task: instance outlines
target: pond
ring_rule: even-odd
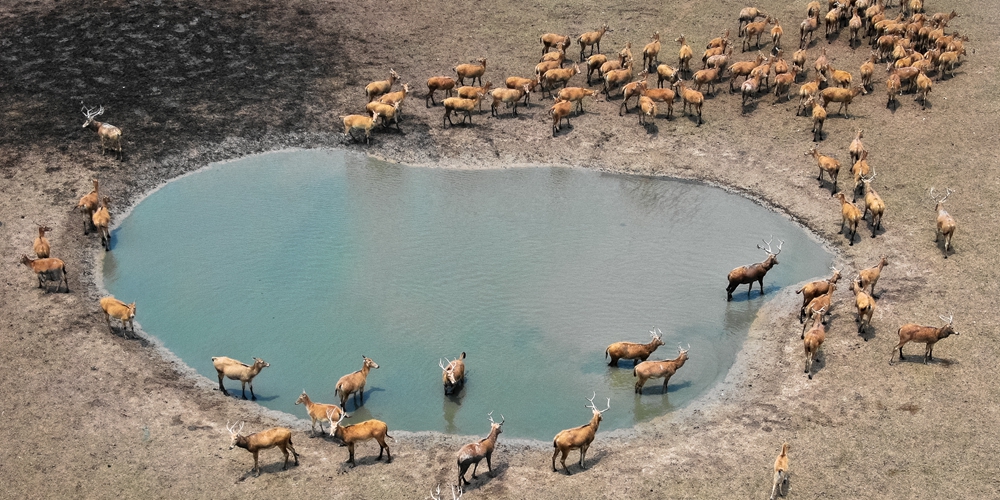
[[[353,422],[378,417],[393,429],[486,435],[489,411],[505,415],[505,436],[549,440],[557,431],[588,422],[587,400],[594,392],[600,409],[612,398],[601,429],[625,428],[688,404],[722,379],[730,367],[763,300],[756,290],[748,301],[744,285],[726,302],[726,274],[735,266],[762,261],[766,254],[755,246],[765,237],[785,241],[778,264],[765,278],[766,292],[827,273],[833,257],[799,225],[744,198],[695,182],[601,174],[592,170],[554,167],[472,170],[406,167],[332,149],[272,152],[214,165],[165,184],[137,205],[112,234],[112,249],[101,263],[105,289],[120,299],[137,302],[137,321],[183,361],[214,382],[217,377],[210,358],[223,355],[251,363],[256,356],[270,363],[253,381],[259,404],[306,418],[304,407],[293,404],[304,388],[315,402],[337,402],[333,389],[340,376],[361,369],[363,354],[381,366],[369,374],[363,407],[347,404]],[[605,359],[605,347],[616,341],[648,342],[653,327],[661,329],[664,343],[650,359],[675,358],[679,345],[690,346],[690,359],[662,391],[662,381],[648,381],[643,395],[635,395],[631,361],[611,369]],[[467,352],[468,381],[457,397],[444,396],[438,361]],[[226,388],[239,398],[239,381],[226,381]]]

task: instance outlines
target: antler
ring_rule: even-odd
[[[943,203],[950,195],[953,191],[950,188],[946,188],[947,192],[945,197],[938,201],[938,203]]]
[[[439,367],[444,371],[449,371],[450,365],[451,367],[450,361],[447,368],[443,363],[439,357]]]
[[[335,424],[333,424],[332,430],[341,424],[340,423],[348,416],[347,412],[342,410],[341,415]],[[328,409],[326,412],[327,417],[330,422],[333,423],[332,417],[334,413],[335,409]],[[331,429],[331,434],[333,433]]]
[[[504,424],[505,419],[503,415],[501,413],[501,422],[498,424],[496,424],[492,417],[493,410],[488,415],[489,421],[490,419],[491,424],[500,425]]]
[[[662,333],[659,328],[655,327],[654,328],[654,329],[650,331],[651,336],[654,340],[662,337]]]
[[[771,239],[765,241],[763,240],[767,248],[762,247],[758,243],[757,247],[766,251],[770,255],[778,255],[780,252],[784,241],[779,239],[779,246],[777,252],[771,252],[771,243],[774,238],[772,234]]]
[[[950,317],[946,318],[942,315],[941,314],[940,318],[948,324],[952,324],[953,320],[953,315],[949,315],[949,316]]]
[[[97,116],[103,114],[104,110],[102,105],[95,113],[92,108],[88,108],[84,105],[81,110],[87,119],[90,120]]]

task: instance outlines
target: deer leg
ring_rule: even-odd
[[[246,386],[246,382],[242,381],[241,380],[242,394],[242,399],[245,400],[247,399],[245,395]]]
[[[219,386],[220,390],[224,395],[229,396],[229,392],[225,389],[223,384],[224,374],[220,372],[219,374],[218,372],[219,382]],[[110,323],[109,326],[110,328]]]
[[[468,467],[467,463],[466,465],[460,465],[459,476],[459,484],[462,485],[467,485],[471,483],[467,480],[466,480],[464,476],[468,468]]]
[[[254,468],[253,470],[255,474],[255,477],[259,476],[260,472],[260,471],[258,463],[258,456],[259,450],[253,452],[254,460]]]
[[[251,391],[252,399],[250,399],[254,401],[257,399],[254,393],[253,389],[252,380],[248,382]],[[244,398],[245,400],[245,395]]]
[[[473,464],[472,479],[476,479],[477,478],[476,473],[477,467],[478,469],[478,464],[479,462],[478,461]]]
[[[760,294],[763,295],[764,295],[763,281],[763,277],[761,277],[759,281]]]
[[[581,469],[585,469],[584,460],[585,462],[586,451],[590,447],[586,445],[581,447],[580,460],[580,465]]]
[[[492,477],[491,457],[491,453],[487,454],[485,458],[486,458],[488,468],[488,472]]]
[[[290,449],[294,459],[294,463],[295,465],[299,465],[298,456],[292,444],[291,440],[290,438],[287,446]]]
[[[349,443],[348,445],[349,457],[347,461],[346,462],[351,464],[353,466],[357,464],[355,464],[354,453],[354,443]]]
[[[282,470],[287,470],[289,455],[285,445],[279,445],[279,447],[282,452],[284,456],[284,462]]]

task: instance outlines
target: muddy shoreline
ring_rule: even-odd
[[[450,2],[386,2],[373,17],[373,5],[300,1],[278,6],[257,0],[223,5],[194,0],[173,3],[50,1],[0,6],[3,127],[0,131],[0,243],[5,260],[0,264],[0,381],[5,497],[243,497],[257,493],[319,493],[336,498],[425,498],[434,485],[455,483],[454,453],[469,437],[398,433],[392,465],[376,461],[371,447],[359,446],[357,468],[343,467],[346,451],[321,437],[310,437],[298,415],[292,423],[301,465],[281,471],[280,452],[262,451],[260,478],[247,475],[253,459],[243,450],[228,450],[227,421],[244,420],[256,431],[286,418],[250,403],[224,397],[149,343],[110,334],[98,309],[93,259],[99,243],[81,232],[82,215],[72,209],[97,175],[113,200],[113,219],[156,185],[213,162],[284,148],[343,148],[414,166],[497,168],[542,164],[590,168],[617,174],[693,179],[724,187],[774,207],[810,229],[835,249],[850,274],[888,254],[871,335],[856,336],[851,293],[839,290],[819,371],[811,382],[803,375],[797,299],[790,286],[766,300],[733,368],[711,395],[632,431],[599,432],[583,472],[552,473],[550,444],[500,439],[491,477],[482,474],[462,498],[763,498],[770,492],[770,467],[783,442],[791,443],[791,496],[838,498],[996,497],[1000,432],[981,423],[998,417],[998,390],[990,383],[999,346],[989,327],[1000,280],[993,217],[1000,208],[1000,163],[987,147],[1000,131],[1000,89],[994,84],[1000,47],[990,31],[1000,18],[967,1],[927,5],[928,11],[960,11],[950,27],[969,35],[972,49],[953,77],[937,80],[926,110],[904,93],[895,112],[884,107],[884,74],[877,71],[872,93],[851,104],[851,119],[831,112],[819,148],[844,160],[853,133],[861,127],[879,176],[875,183],[889,206],[884,229],[873,240],[864,226],[851,247],[837,230],[841,216],[827,184],[818,187],[808,118],[794,117],[796,104],[764,95],[741,114],[739,95],[722,88],[706,100],[703,126],[678,111],[643,129],[634,113],[618,117],[619,99],[597,99],[554,138],[539,97],[517,118],[474,115],[472,126],[441,127],[441,107],[424,108],[421,80],[486,54],[489,78],[528,73],[537,60],[539,32],[581,32],[610,21],[606,54],[630,39],[636,51],[655,29],[672,39],[686,32],[694,49],[731,27],[742,4],[652,3],[499,4],[484,8]],[[384,77],[390,65],[419,90],[406,102],[401,131],[376,131],[371,147],[343,143],[339,117],[364,107],[363,84]],[[53,255],[67,261],[71,293],[45,293],[17,258],[29,250],[36,223],[50,224]],[[908,347],[908,362],[887,365],[897,327],[906,322],[933,324],[952,313],[961,335],[937,344],[934,363],[921,364],[921,346]],[[108,106],[105,118],[125,131],[125,161],[102,156],[93,132],[81,129],[80,101]],[[949,259],[935,243],[930,187],[955,189],[947,204],[960,225]],[[843,35],[828,44],[817,40],[809,48],[809,62],[826,47],[835,66],[854,70],[869,53],[848,48]],[[784,23],[787,43],[805,5],[764,2],[761,6]],[[665,40],[661,61],[672,62],[677,45]],[[113,43],[121,50],[93,50],[98,40]],[[567,427],[588,417],[567,415]],[[753,246],[756,236],[733,244]],[[851,183],[842,170],[840,188]]]

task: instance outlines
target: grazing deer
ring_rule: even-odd
[[[119,160],[121,160],[122,156],[121,137],[122,133],[119,128],[109,124],[96,121],[94,118],[103,114],[104,110],[103,105],[96,111],[85,106],[81,110],[86,118],[83,128],[90,128],[98,134],[101,144],[103,156],[108,148],[117,151]]]
[[[770,245],[773,239],[765,241],[766,249],[758,244],[757,248],[765,251],[768,255],[766,259],[759,263],[743,266],[733,269],[728,275],[729,284],[727,288],[727,301],[731,301],[733,292],[740,285],[745,284],[749,284],[748,293],[748,299],[752,290],[752,286],[755,281],[759,283],[761,296],[764,294],[763,284],[763,280],[766,274],[773,266],[778,264],[777,256],[780,252],[784,241],[779,240],[779,246],[776,252],[772,252]]]
[[[602,418],[602,414],[610,408],[610,397],[605,410],[598,410],[593,401],[596,396],[596,391],[593,396],[587,400],[591,403],[586,407],[592,409],[593,415],[589,423],[581,426],[561,431],[553,438],[554,453],[552,459],[552,466],[553,472],[557,471],[555,463],[556,457],[561,453],[561,463],[568,476],[571,473],[566,465],[566,459],[570,450],[580,449],[580,468],[585,469],[584,462],[586,453],[595,436]]]
[[[245,436],[240,435],[244,425],[241,421],[239,430],[234,430],[236,424],[226,426],[231,436],[230,450],[238,446],[247,450],[253,454],[255,476],[259,476],[258,454],[260,450],[276,447],[280,448],[285,458],[282,470],[287,470],[289,455],[288,451],[291,450],[296,465],[300,464],[292,443],[290,430],[282,427],[277,427]]]
[[[662,333],[657,327],[650,331],[651,340],[648,344],[643,344],[628,342],[617,342],[609,345],[606,351],[606,360],[609,356],[611,360],[608,366],[617,366],[619,359],[629,359],[633,360],[633,367],[640,362],[645,361],[658,346],[663,345],[662,338]]]
[[[459,357],[451,361],[445,366],[441,360],[439,360],[439,367],[443,370],[442,379],[445,395],[453,395],[464,383],[465,379],[465,367],[464,360],[467,354],[463,351]]]
[[[933,360],[932,353],[934,344],[938,341],[951,335],[958,335],[959,333],[953,328],[953,315],[947,318],[940,316],[941,319],[947,323],[943,327],[937,327],[923,326],[911,323],[901,326],[898,330],[899,342],[893,349],[889,362],[892,366],[896,350],[898,349],[900,361],[905,360],[903,355],[902,348],[906,343],[911,342],[926,343],[924,362],[925,364],[929,361]]]
[[[378,369],[379,365],[369,358],[363,355],[363,365],[362,369],[349,374],[345,375],[339,379],[335,387],[335,394],[339,394],[341,401],[341,408],[346,411],[346,403],[351,394],[354,394],[354,401],[357,408],[364,403],[363,394],[367,376],[372,368]]]
[[[491,464],[491,457],[496,445],[499,434],[502,432],[502,428],[505,418],[501,415],[502,419],[500,423],[496,423],[492,418],[492,410],[488,415],[491,426],[490,432],[488,436],[476,443],[465,444],[459,451],[457,455],[457,461],[459,469],[459,486],[471,484],[465,478],[465,474],[470,466],[473,466],[472,475],[472,479],[476,479],[476,470],[480,461],[485,457],[488,468],[488,472],[492,473]]]
[[[650,361],[645,361],[635,366],[633,372],[633,376],[639,378],[635,385],[635,392],[642,395],[642,389],[646,381],[651,378],[664,378],[663,389],[665,395],[669,380],[676,372],[688,359],[688,349],[684,349],[679,346],[679,353],[678,357],[672,360]]]
[[[953,248],[951,242],[956,228],[956,224],[953,218],[944,208],[943,204],[953,191],[948,189],[945,197],[937,201],[935,208],[937,215],[935,239],[936,244],[943,235],[944,239],[944,258],[947,258],[949,249]],[[933,188],[931,188],[931,196],[933,196]]]

